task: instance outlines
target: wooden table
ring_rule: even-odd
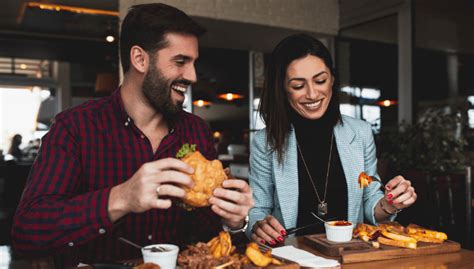
[[[460,252],[438,255],[431,255],[408,258],[395,259],[382,261],[376,261],[360,263],[346,264],[342,264],[342,268],[369,268],[367,269],[375,268],[379,269],[381,268],[385,269],[396,268],[441,268],[445,269],[450,268],[465,268],[474,269],[474,251],[462,249]],[[296,247],[310,252],[316,255],[333,259],[335,258],[323,255],[303,242],[303,237],[292,237],[294,238],[289,238],[285,241],[285,245],[292,245]]]
[[[460,252],[438,255],[431,255],[408,258],[395,259],[382,261],[376,261],[360,263],[346,264],[342,264],[342,268],[358,268],[377,269],[381,268],[386,269],[397,268],[440,268],[444,269],[453,268],[465,268],[474,269],[474,251],[462,249]],[[27,261],[13,261],[5,268],[16,269],[26,269],[30,268],[34,269],[53,268],[52,260],[42,259],[41,260]],[[328,258],[335,258],[323,255],[303,242],[303,237],[293,237],[291,238],[287,238],[285,242],[286,245],[292,245],[296,247],[310,252],[316,255]],[[81,267],[81,269],[92,268],[90,267]]]

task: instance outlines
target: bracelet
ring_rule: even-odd
[[[391,212],[385,208],[383,204],[384,204],[383,200],[385,199],[383,197],[380,202],[380,205],[383,211],[388,214],[391,215],[395,215],[401,212],[403,210],[401,209],[397,209],[393,212]]]
[[[224,231],[231,233],[229,234],[234,234],[242,232],[245,232],[248,226],[249,218],[247,215],[244,220],[244,226],[242,228],[238,229],[232,229],[226,225],[224,223],[222,226]]]

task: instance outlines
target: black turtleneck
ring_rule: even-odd
[[[293,111],[290,114],[292,123],[295,129],[297,141],[299,145],[304,158],[321,200],[323,201],[326,184],[326,175],[332,134],[334,125],[332,120],[326,114],[321,118],[317,120],[306,119]],[[330,219],[347,220],[348,200],[348,195],[346,179],[343,170],[337,148],[335,136],[334,139],[332,149],[331,163],[329,171],[326,199],[328,206],[328,214],[322,218],[328,220]],[[298,150],[298,168],[299,186],[298,209],[297,228],[317,221],[310,213],[317,212],[319,202],[314,189]],[[320,233],[324,233],[324,225],[322,224],[317,226],[299,231],[295,235],[300,235]]]

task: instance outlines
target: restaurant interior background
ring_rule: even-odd
[[[400,172],[413,181],[420,199],[413,208],[400,213],[399,221],[405,224],[412,222],[444,231],[467,248],[473,248],[472,217],[473,198],[470,167],[474,160],[474,3],[468,0],[397,0],[381,1],[317,0],[250,0],[232,1],[202,0],[200,6],[186,0],[164,1],[184,10],[207,28],[209,33],[201,39],[200,59],[197,63],[198,81],[187,93],[186,109],[202,117],[212,128],[219,157],[237,177],[248,178],[249,143],[253,132],[264,126],[257,113],[266,59],[276,43],[291,33],[304,32],[319,38],[329,47],[335,58],[342,113],[371,122],[376,137],[379,160],[379,172],[384,180]],[[46,1],[3,0],[0,15],[0,245],[10,245],[11,220],[31,165],[37,153],[41,136],[47,132],[56,113],[91,99],[109,95],[119,84],[118,34],[119,24],[129,6],[150,1],[103,0],[99,1]],[[21,157],[8,154],[14,134],[21,134]]]

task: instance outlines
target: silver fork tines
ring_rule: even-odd
[[[272,249],[271,247],[264,244],[258,243],[257,243],[259,247],[259,249],[263,252],[265,252],[269,250],[273,250]]]

